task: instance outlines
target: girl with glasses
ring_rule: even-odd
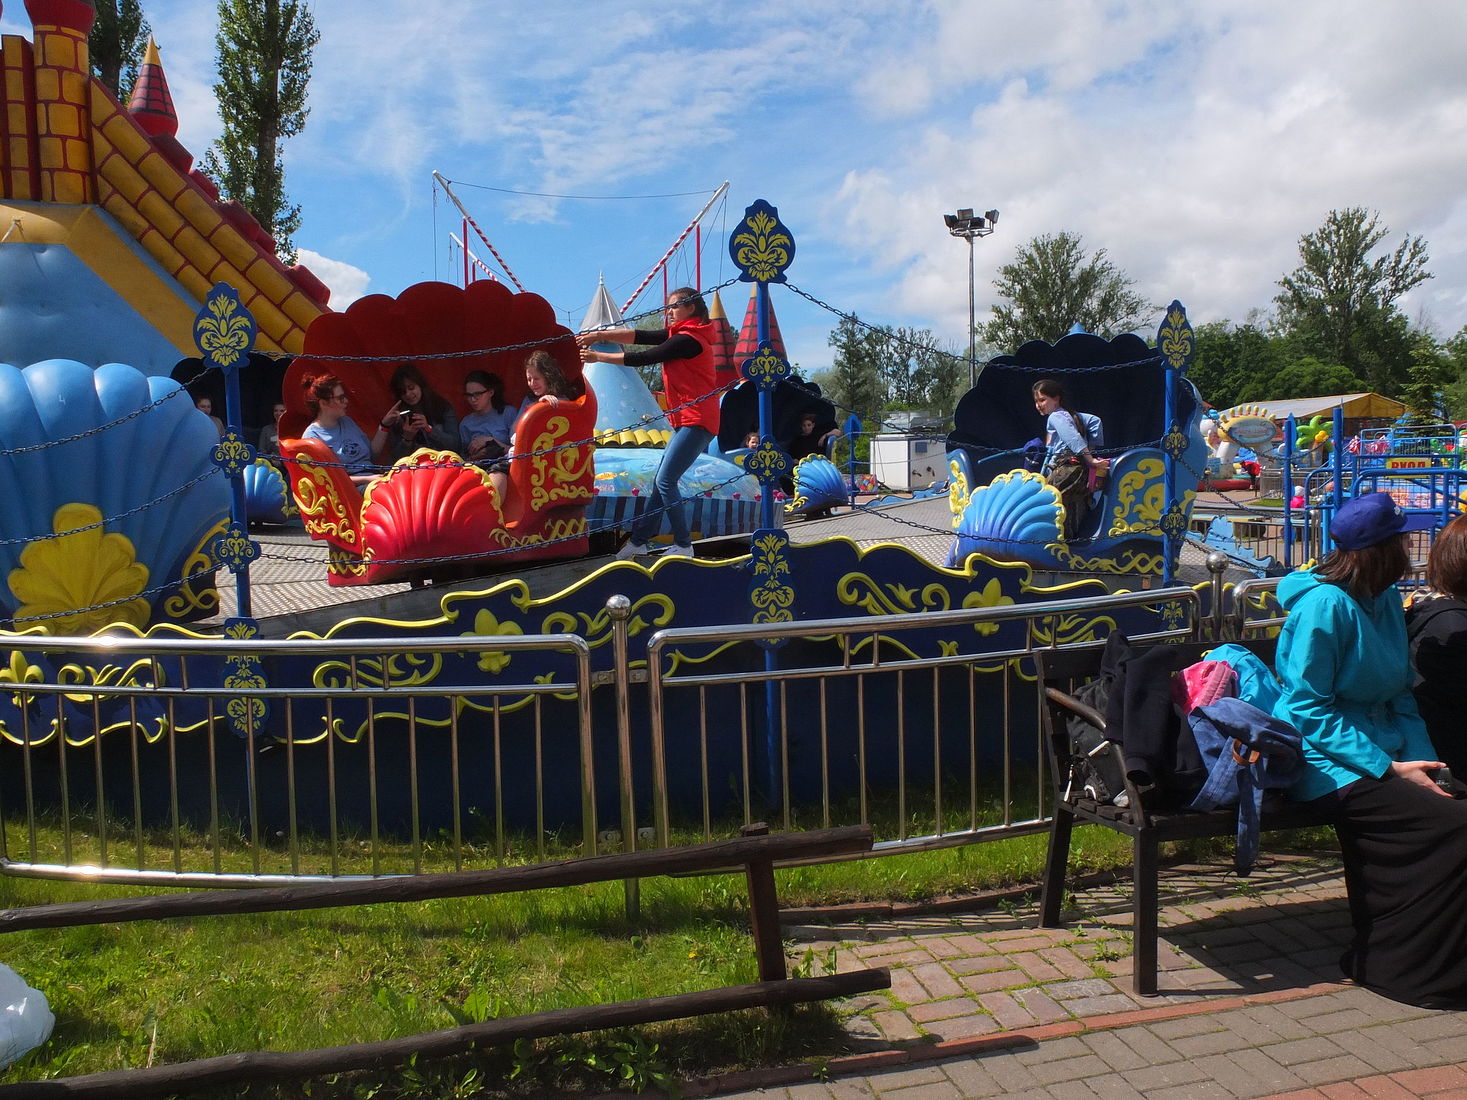
[[[374,477],[374,463],[378,450],[360,428],[346,413],[349,398],[344,383],[334,375],[307,376],[302,382],[307,406],[314,420],[303,432],[303,437],[319,439],[334,452],[351,480],[361,486]]]
[[[519,410],[508,407],[503,397],[503,384],[498,375],[477,369],[466,376],[463,393],[471,411],[459,423],[461,453],[472,462],[490,461],[502,457],[508,450]]]

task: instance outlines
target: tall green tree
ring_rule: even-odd
[[[1322,361],[1312,356],[1306,355],[1282,360],[1273,374],[1262,374],[1251,377],[1243,387],[1237,397],[1237,402],[1266,402],[1271,399],[1282,400],[1292,398],[1315,397],[1360,392],[1364,387],[1363,382],[1339,364]]]
[[[1204,399],[1221,411],[1243,402],[1245,394],[1253,391],[1255,381],[1271,382],[1282,365],[1279,341],[1272,339],[1259,325],[1249,322],[1239,325],[1227,320],[1200,325],[1195,330],[1195,354],[1187,374]],[[1284,395],[1269,392],[1268,397],[1280,397]]]
[[[1132,288],[1134,281],[1107,259],[1104,248],[1087,255],[1081,236],[1067,232],[1037,236],[1018,250],[1015,259],[1002,267],[993,285],[1005,301],[993,307],[993,318],[982,330],[988,343],[1010,350],[1033,338],[1055,343],[1077,324],[1086,331],[1108,338],[1137,328],[1149,306]]]
[[[883,335],[861,324],[851,317],[843,316],[828,338],[828,344],[834,351],[831,368],[817,379],[825,395],[843,409],[855,411],[865,424],[872,424],[876,415],[885,404],[885,393],[881,378],[880,347],[885,341]]]
[[[203,169],[218,181],[222,194],[241,203],[276,238],[279,255],[290,262],[295,258],[293,235],[300,226],[300,206],[290,204],[285,193],[281,145],[303,129],[309,110],[306,104],[313,50],[320,39],[309,8],[299,0],[218,0],[219,27],[215,41],[220,80],[213,86],[225,130],[203,161]]]
[[[1449,367],[1450,379],[1443,387],[1443,398],[1448,416],[1455,420],[1467,419],[1467,327],[1465,327],[1440,347]]]
[[[1433,276],[1425,269],[1429,257],[1424,239],[1407,235],[1393,251],[1371,256],[1389,233],[1374,211],[1354,207],[1331,211],[1320,228],[1299,238],[1300,266],[1278,281],[1281,291],[1276,298],[1280,330],[1321,360],[1338,363],[1378,392],[1397,397],[1405,387],[1411,363],[1412,342],[1407,320],[1397,304],[1403,294]]]
[[[132,92],[151,30],[138,0],[93,0],[96,16],[89,37],[89,51],[92,71],[120,102],[126,103]]]
[[[1445,390],[1456,377],[1455,365],[1451,355],[1427,333],[1417,329],[1413,334],[1407,378],[1400,397],[1407,406],[1408,412],[1423,419],[1434,420],[1438,417]]]

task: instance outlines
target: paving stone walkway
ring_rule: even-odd
[[[1086,1100],[1190,1100],[1457,1097],[1467,1100],[1467,1013],[1430,1011],[1401,1005],[1340,981],[1337,962],[1350,926],[1342,878],[1336,859],[1276,858],[1244,880],[1219,867],[1176,867],[1164,872],[1159,997],[1138,997],[1131,992],[1128,883],[1080,889],[1064,929],[1036,929],[1037,901],[1029,898],[980,912],[909,915],[902,911],[816,923],[800,912],[784,931],[794,942],[794,959],[824,960],[833,947],[839,970],[880,964],[892,968],[892,989],[849,1003],[849,1053],[819,1066],[775,1067],[693,1083],[685,1095],[816,1100],[874,1097],[916,1100],[1001,1096]]]

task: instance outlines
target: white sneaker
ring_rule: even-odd
[[[616,560],[626,560],[649,553],[648,544],[630,540],[621,547],[616,556]]]
[[[690,545],[684,546],[675,544],[665,551],[662,557],[681,557],[692,558],[695,556],[693,547]]]

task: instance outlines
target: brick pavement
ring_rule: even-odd
[[[1339,981],[1336,963],[1350,926],[1337,860],[1274,859],[1243,880],[1219,868],[1176,867],[1163,874],[1159,997],[1139,998],[1130,992],[1129,884],[1080,889],[1064,929],[1035,929],[1037,901],[1029,898],[980,912],[919,915],[902,911],[838,923],[787,925],[795,957],[823,958],[833,946],[840,970],[882,964],[892,969],[892,989],[847,1003],[848,1053],[821,1064],[769,1068],[691,1083],[685,1096],[826,1100],[1016,1096],[1062,1100],[1237,1100],[1351,1100],[1359,1098],[1467,1097],[1467,1013],[1437,1012],[1401,1005]]]

